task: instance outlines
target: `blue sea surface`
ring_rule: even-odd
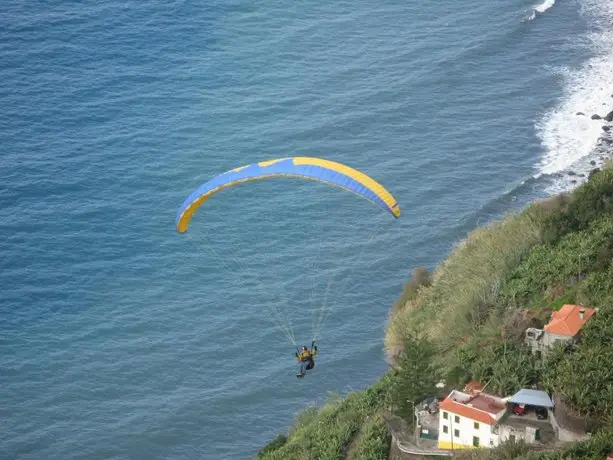
[[[288,426],[303,407],[324,402],[329,393],[363,389],[385,372],[383,338],[388,312],[415,266],[435,267],[470,230],[569,183],[562,171],[589,157],[568,158],[557,115],[576,94],[574,82],[602,74],[601,89],[611,88],[607,47],[599,47],[597,12],[605,11],[609,0],[544,2],[540,13],[527,0],[410,2],[395,0],[341,2],[134,0],[89,2],[10,0],[0,8],[0,142],[0,412],[0,459],[246,459]],[[186,234],[180,236],[174,228],[177,209],[192,190],[215,175],[244,164],[288,156],[315,156],[345,163],[368,174],[388,188],[401,205],[402,217],[396,222],[374,205],[347,192],[309,181],[277,179],[246,184],[219,193],[199,210]],[[298,381],[293,344],[278,326],[293,324],[296,344],[309,343],[319,314],[326,318],[317,337],[321,352],[314,370]],[[599,58],[602,67],[584,67],[588,60]]]

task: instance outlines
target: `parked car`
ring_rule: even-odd
[[[513,409],[514,414],[521,416],[525,414],[526,410],[525,404],[515,404],[515,405]]]
[[[535,407],[535,411],[537,419],[540,420],[546,420],[548,417],[548,413],[546,408],[542,407]]]

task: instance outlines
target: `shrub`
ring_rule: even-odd
[[[472,377],[481,382],[487,382],[489,391],[502,396],[507,396],[536,381],[539,367],[537,360],[526,347],[505,339],[500,338],[481,342],[475,342],[461,348],[458,353],[461,366],[469,371]]]
[[[548,368],[544,375],[544,382],[548,387],[562,396],[567,404],[582,415],[596,417],[608,423],[613,423],[613,366],[613,338],[610,333],[613,329],[613,308],[601,310],[586,323],[582,335],[582,341],[567,352],[563,354],[559,351],[549,358]]]
[[[518,441],[508,441],[501,444],[495,448],[489,449],[472,449],[465,451],[461,451],[453,456],[459,460],[511,460],[516,459],[529,452],[529,447],[524,441],[520,440]]]
[[[422,286],[429,286],[431,283],[431,275],[427,269],[422,267],[418,267],[413,270],[411,280],[405,283],[400,298],[394,302],[391,312],[392,317],[406,306],[407,302],[415,298]]]
[[[375,416],[369,418],[363,426],[359,436],[355,441],[354,447],[350,449],[347,456],[347,460],[387,460],[389,455],[389,451],[391,439],[386,423],[380,415],[376,414]]]
[[[586,460],[603,460],[613,452],[613,430],[609,429],[598,432],[598,433],[588,440],[576,443],[560,452],[555,452],[536,454],[520,457],[521,460],[573,460],[577,459]]]
[[[594,220],[584,231],[567,234],[555,244],[540,244],[531,249],[526,258],[510,275],[501,292],[500,302],[509,307],[525,306],[537,297],[541,300],[552,300],[564,294],[567,287],[575,284],[585,278],[587,272],[602,270],[608,265],[609,247],[613,246],[613,215]]]
[[[361,430],[366,421],[376,413],[387,400],[387,394],[390,385],[389,378],[385,377],[366,390],[359,392],[352,392],[343,399],[336,399],[326,404],[320,409],[310,408],[297,416],[295,424],[290,429],[286,442],[275,449],[270,449],[258,457],[262,460],[278,460],[320,458],[342,458],[354,438]]]
[[[609,165],[598,173],[591,176],[587,183],[574,190],[563,212],[553,213],[546,219],[544,236],[548,242],[555,242],[568,233],[584,230],[592,220],[601,216],[613,214],[613,168]]]
[[[270,442],[261,449],[258,453],[258,458],[262,457],[269,453],[278,449],[285,445],[287,442],[287,436],[281,434],[276,437]]]

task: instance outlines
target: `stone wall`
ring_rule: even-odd
[[[552,426],[555,432],[556,437],[559,441],[566,442],[574,442],[583,440],[589,438],[586,434],[574,432],[560,427],[555,418],[555,417],[549,409],[549,419]]]
[[[567,405],[559,395],[553,393],[554,411],[553,411],[556,420],[559,426],[564,429],[579,433],[586,433],[588,426],[588,420],[584,417],[580,417],[572,413],[572,412]]]

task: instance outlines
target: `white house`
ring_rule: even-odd
[[[494,432],[494,428],[506,413],[506,404],[501,398],[491,395],[480,393],[469,394],[454,390],[440,403],[438,448],[443,449],[461,449],[479,447],[492,447],[498,445],[500,436]]]

